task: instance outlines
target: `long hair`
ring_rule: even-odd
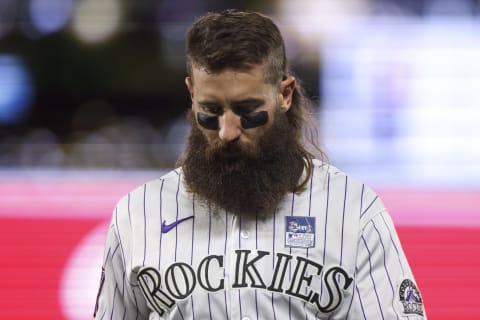
[[[233,10],[227,10],[219,13],[210,12],[196,20],[187,32],[186,41],[186,62],[187,72],[193,83],[192,70],[194,66],[211,73],[217,73],[227,70],[248,70],[257,65],[263,65],[265,82],[277,86],[291,74],[286,57],[284,40],[278,27],[270,18],[262,14],[254,12],[244,12]],[[297,190],[302,190],[308,182],[313,170],[313,160],[316,156],[325,159],[324,153],[318,145],[318,133],[314,122],[313,103],[306,95],[299,80],[297,79],[290,109],[286,113],[292,132],[297,142],[307,174],[297,187]]]

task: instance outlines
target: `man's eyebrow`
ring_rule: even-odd
[[[233,105],[244,105],[252,104],[250,105],[259,104],[263,104],[266,100],[262,98],[247,98],[245,99],[234,100],[230,103]],[[210,100],[206,99],[207,100],[202,100],[196,101],[199,103],[197,104],[208,105],[218,105],[221,103],[214,100]]]
[[[245,114],[250,113],[254,111],[261,106],[264,105],[265,101],[264,99],[254,98],[247,98],[249,99],[244,99],[233,102],[232,103],[232,109],[235,113],[240,114]]]
[[[265,103],[265,99],[259,98],[246,98],[248,99],[243,99],[235,101],[232,102],[232,105],[240,105],[238,106],[247,105],[259,105]]]
[[[221,104],[217,102],[212,100],[200,100],[198,101],[197,102],[197,103],[203,105],[208,106],[212,105],[213,107],[213,105],[217,106]]]

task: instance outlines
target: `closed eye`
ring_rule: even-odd
[[[263,100],[254,99],[250,99],[250,100],[240,102],[233,105],[233,110],[236,114],[241,116],[248,115],[254,112],[258,109],[264,104]]]
[[[217,115],[222,115],[224,111],[223,112],[223,107],[220,106],[216,104],[208,103],[199,103],[200,106],[202,110],[210,114]]]

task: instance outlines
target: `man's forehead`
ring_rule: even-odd
[[[213,77],[228,74],[233,75],[231,76],[246,74],[252,75],[256,75],[260,76],[265,80],[264,76],[265,72],[265,63],[260,63],[262,64],[247,65],[240,67],[230,67],[224,68],[217,70],[213,70],[205,66],[192,64],[192,68],[191,77],[193,81],[194,76],[208,76]]]
[[[260,96],[256,97],[254,96],[250,96],[248,97],[243,97],[235,99],[231,99],[230,98],[229,103],[233,105],[260,105],[264,103],[265,103],[265,96]],[[218,99],[214,97],[203,97],[198,100],[198,104],[207,106],[210,105],[214,105],[219,103]]]

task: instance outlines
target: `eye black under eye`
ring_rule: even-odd
[[[258,112],[254,112],[247,115],[241,116],[241,124],[244,129],[249,129],[259,127],[265,125],[268,121],[268,113],[265,111],[262,111]]]
[[[218,130],[219,126],[218,117],[213,115],[209,115],[201,112],[197,112],[197,120],[199,124],[203,127],[208,130]]]

